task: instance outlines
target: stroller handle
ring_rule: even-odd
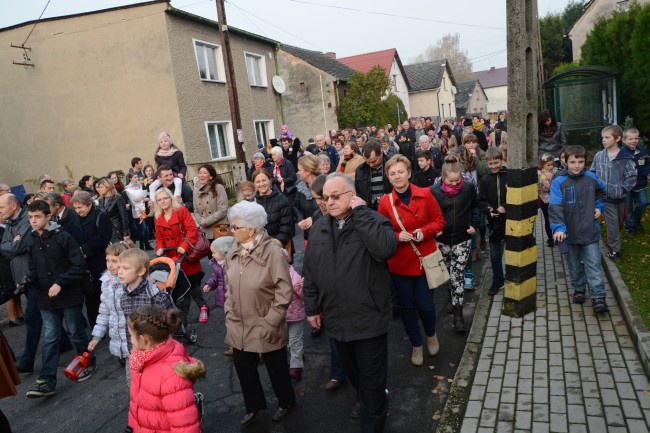
[[[169,252],[174,252],[178,253],[177,248],[162,248],[163,254]],[[175,260],[174,261],[178,263],[182,262],[186,257],[187,253],[184,253],[181,255]]]

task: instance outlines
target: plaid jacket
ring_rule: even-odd
[[[137,308],[152,304],[159,304],[162,308],[167,309],[171,308],[171,303],[167,295],[156,287],[153,282],[145,278],[141,282],[136,289],[129,292],[128,289],[128,285],[123,285],[124,294],[122,296],[120,300],[120,305],[124,314],[127,319]]]

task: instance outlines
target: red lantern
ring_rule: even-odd
[[[90,363],[91,353],[89,352],[84,352],[83,355],[77,356],[75,357],[64,371],[64,373],[69,379],[73,381],[77,381],[81,373],[87,369]]]

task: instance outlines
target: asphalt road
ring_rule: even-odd
[[[359,431],[358,421],[349,418],[349,411],[355,400],[354,389],[348,384],[333,393],[327,393],[323,388],[329,377],[329,341],[325,334],[315,338],[311,336],[309,326],[305,320],[305,368],[302,381],[294,383],[298,405],[282,423],[273,423],[270,418],[277,406],[264,365],[260,362],[260,372],[269,408],[259,414],[255,422],[245,429],[241,429],[239,423],[245,412],[239,384],[231,358],[223,356],[225,331],[223,311],[217,308],[212,309],[209,323],[202,325],[197,323],[198,309],[192,302],[190,319],[199,336],[196,344],[186,346],[190,355],[203,360],[208,370],[207,378],[195,384],[195,390],[205,394],[205,416],[201,427],[204,432],[338,432],[343,433]],[[98,370],[91,379],[83,383],[73,383],[63,376],[63,370],[73,357],[72,350],[61,356],[56,394],[50,398],[31,400],[24,397],[24,393],[32,386],[37,377],[40,359],[37,355],[36,373],[23,375],[18,396],[1,400],[0,406],[12,424],[12,431],[20,433],[48,432],[52,433],[65,432],[123,432],[126,426],[129,400],[123,367],[109,354],[107,341],[103,341],[96,350]],[[389,413],[386,432],[434,432],[437,425],[436,414],[442,412],[451,382],[463,352],[467,334],[456,334],[453,330],[451,316],[445,313],[446,295],[442,289],[435,293],[440,354],[432,358],[425,353],[425,365],[418,368],[410,364],[410,345],[399,320],[395,321],[389,335],[389,363],[388,367]],[[3,331],[14,350],[20,354],[24,340],[24,327],[14,328],[4,327]],[[469,290],[466,294],[466,323],[469,329],[478,293]],[[300,271],[302,263],[302,252],[298,251],[295,258],[295,268]],[[482,267],[482,258],[475,266],[477,286],[482,277],[479,271]],[[295,245],[301,251],[302,243],[301,236],[297,234]],[[212,305],[212,293],[205,296]],[[207,272],[209,267],[206,260],[203,267]]]

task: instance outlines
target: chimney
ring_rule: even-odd
[[[495,69],[495,68],[493,65],[490,69],[490,71],[494,71]]]
[[[336,53],[334,52],[326,52],[325,55],[333,59],[336,59]]]

